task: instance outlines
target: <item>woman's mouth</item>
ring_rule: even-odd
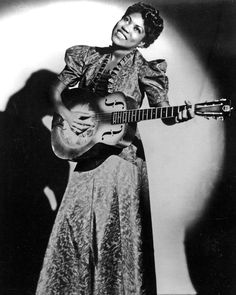
[[[121,32],[123,31],[118,30],[116,34],[118,37],[119,38],[125,40],[128,38]]]

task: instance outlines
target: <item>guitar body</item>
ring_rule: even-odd
[[[58,114],[54,114],[52,125],[51,140],[54,153],[60,158],[75,161],[82,155],[99,142],[109,145],[123,148],[128,146],[131,144],[136,132],[137,123],[112,124],[112,118],[111,113],[117,111],[124,111],[137,108],[137,103],[133,99],[125,97],[121,91],[104,97],[100,97],[95,94],[79,88],[75,88],[70,90],[65,90],[62,95],[63,102],[72,112],[84,113],[88,112],[92,114],[92,121],[94,126],[79,134],[75,134],[71,129],[66,121]]]
[[[107,95],[106,97],[100,97],[95,94],[83,89],[76,88],[63,91],[62,95],[62,99],[67,108],[74,112],[80,113],[80,119],[84,119],[88,118],[88,112],[93,125],[83,132],[79,134],[73,132],[66,121],[58,114],[54,115],[52,123],[51,142],[54,153],[60,158],[75,161],[94,146],[99,143],[103,143],[107,145],[123,148],[130,145],[135,137],[137,122],[145,120],[176,117],[182,111],[193,106],[186,105],[176,106],[155,107],[146,109],[138,109],[137,102],[131,98],[125,97],[123,93],[119,92]],[[232,108],[230,99],[221,98],[223,99],[200,103],[194,105],[194,113],[199,116],[217,118],[223,119],[230,116]]]

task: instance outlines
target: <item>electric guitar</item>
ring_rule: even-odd
[[[75,161],[82,155],[98,143],[102,143],[123,148],[129,146],[132,142],[136,132],[137,122],[147,120],[168,118],[177,116],[178,112],[183,110],[189,107],[185,105],[162,107],[154,107],[143,109],[138,109],[137,103],[134,99],[127,97],[121,92],[110,94],[105,97],[100,97],[95,94],[79,88],[74,88],[69,90],[65,90],[62,94],[62,98],[65,105],[73,112],[84,113],[89,112],[94,126],[89,127],[87,130],[79,134],[72,131],[67,122],[58,114],[54,114],[52,123],[51,140],[53,151],[59,158],[68,160]],[[232,108],[230,99],[223,99],[201,103],[189,106],[195,109],[194,113],[199,116],[218,118],[224,119],[226,117],[230,116]]]

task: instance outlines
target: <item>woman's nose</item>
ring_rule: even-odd
[[[130,28],[128,24],[126,24],[122,26],[122,29],[127,33],[131,32],[130,31]]]

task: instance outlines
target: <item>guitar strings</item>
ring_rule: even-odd
[[[163,118],[168,118],[173,117],[178,114],[176,113],[180,110],[182,110],[186,108],[188,106],[184,105],[180,105],[182,106],[175,106],[161,107],[157,107],[145,109],[133,109],[122,111],[124,110],[119,111],[109,112],[110,113],[101,112],[93,113],[95,114],[91,115],[91,118],[96,118],[96,120],[97,122],[102,121],[108,122],[112,120],[112,118],[113,114],[118,113],[125,113],[127,114],[125,119],[135,111],[136,112],[141,112],[152,113],[153,110],[156,110],[156,113],[155,113],[158,118],[160,118],[161,117],[157,116],[158,112],[158,110],[165,110],[165,117],[163,114]],[[168,111],[169,109],[173,109],[173,115],[168,115]],[[160,115],[164,112],[163,111],[159,111]],[[149,118],[144,118],[147,119]],[[141,118],[140,121],[142,120]],[[155,118],[155,114],[154,117]]]

